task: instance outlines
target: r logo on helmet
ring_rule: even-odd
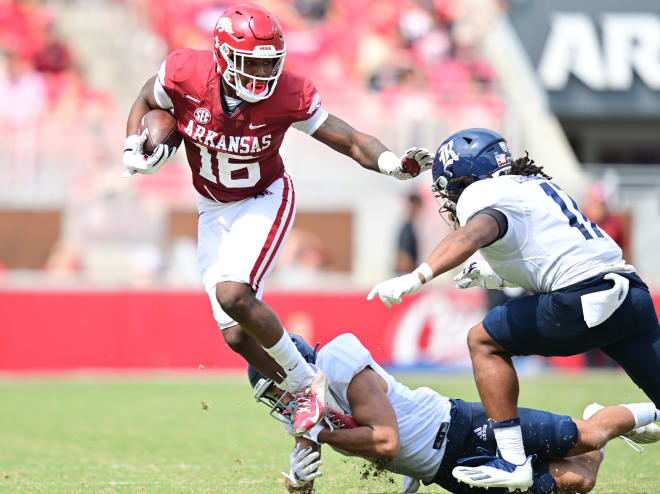
[[[444,168],[446,168],[451,165],[454,161],[459,159],[458,155],[453,151],[453,141],[450,141],[440,148],[439,153],[439,159],[442,163]]]

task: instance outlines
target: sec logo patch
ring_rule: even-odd
[[[205,108],[197,108],[194,113],[194,119],[200,124],[206,124],[211,120],[211,116],[210,111]]]

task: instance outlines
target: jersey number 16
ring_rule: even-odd
[[[218,177],[215,176],[212,166],[212,155],[205,146],[195,143],[200,150],[201,164],[199,174],[204,178],[214,183],[219,183],[227,188],[246,188],[254,186],[261,179],[259,164],[258,162],[240,163],[230,163],[228,159],[240,160],[251,159],[253,156],[243,156],[216,152],[215,155],[218,165]],[[231,173],[243,169],[247,170],[247,177],[239,178],[233,178]]]

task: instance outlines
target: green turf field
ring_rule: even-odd
[[[155,377],[132,379],[83,378],[55,380],[0,380],[0,493],[78,494],[83,493],[190,494],[237,493],[286,493],[279,471],[288,470],[288,453],[293,443],[276,422],[254,403],[247,381],[206,375],[201,370],[199,378]],[[586,376],[564,376],[525,380],[521,384],[521,404],[579,416],[584,406],[592,401],[608,404],[630,401],[646,401],[643,395],[624,375],[612,373]],[[660,494],[660,445],[650,445],[644,454],[636,454],[618,439],[609,444],[595,493]],[[356,458],[347,459],[325,448],[323,474],[315,486],[318,493],[365,493],[399,492],[401,478],[394,475],[361,480],[364,461]],[[428,376],[401,379],[412,386],[427,385],[449,396],[475,400],[477,394],[470,377],[438,378]],[[437,486],[423,487],[420,492],[446,492]]]

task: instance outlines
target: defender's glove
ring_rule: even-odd
[[[496,289],[501,290],[505,288],[517,286],[501,278],[490,266],[486,261],[479,260],[466,263],[460,273],[453,278],[456,283],[456,288],[465,289],[478,286],[489,289]]]
[[[403,480],[402,493],[415,493],[419,490],[420,484],[419,480],[408,476],[404,476]]]
[[[377,284],[370,292],[367,297],[367,300],[371,300],[377,295],[384,304],[389,308],[393,303],[398,304],[402,302],[402,296],[414,293],[423,285],[416,270],[411,273],[387,280]]]
[[[322,460],[317,460],[321,454],[317,451],[313,451],[310,446],[301,450],[301,444],[297,443],[290,455],[290,473],[281,472],[287,478],[293,487],[301,487],[323,474],[317,470],[322,464]]]
[[[126,170],[122,176],[129,176],[136,173],[147,174],[154,174],[168,161],[173,158],[177,150],[176,146],[171,148],[167,145],[160,143],[154,150],[150,157],[143,154],[143,147],[148,135],[148,129],[145,129],[140,135],[136,134],[130,135],[125,139],[125,147],[123,155],[123,163],[126,168]]]
[[[407,180],[416,176],[432,167],[434,157],[428,150],[424,148],[413,147],[408,149],[402,157],[398,158],[390,151],[383,152],[378,159],[378,166],[381,172],[394,177],[400,180]]]

